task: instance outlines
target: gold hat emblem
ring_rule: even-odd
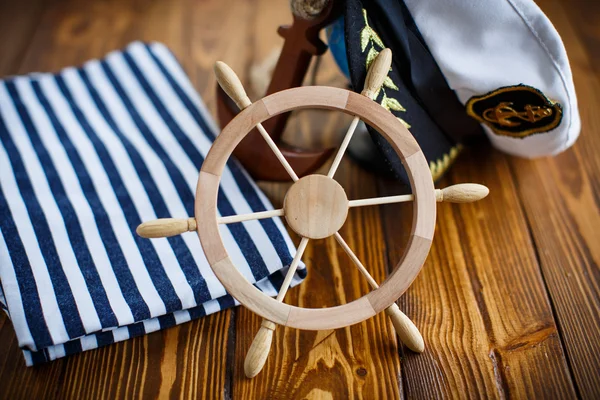
[[[467,103],[467,113],[474,118],[488,126],[495,133],[499,135],[521,138],[537,133],[547,132],[558,126],[562,119],[562,108],[559,103],[553,102],[537,89],[524,85],[517,85],[500,88],[485,95],[472,97]]]
[[[538,106],[526,105],[523,112],[519,112],[512,108],[513,102],[503,102],[495,107],[489,108],[483,112],[483,117],[486,121],[499,124],[503,126],[512,127],[520,126],[521,122],[510,119],[515,118],[532,123],[539,121],[544,118],[551,116],[553,112],[551,108],[543,106]]]

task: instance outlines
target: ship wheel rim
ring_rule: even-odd
[[[435,227],[436,203],[433,183],[426,159],[416,141],[402,123],[388,111],[368,98],[347,90],[332,87],[311,86],[288,89],[268,96],[252,104],[235,117],[216,138],[204,161],[199,175],[195,203],[195,216],[197,223],[197,233],[209,265],[226,290],[243,305],[264,318],[277,324],[307,330],[320,330],[335,329],[364,321],[390,306],[405,292],[421,270],[430,249]],[[406,170],[414,196],[412,229],[407,247],[401,259],[380,287],[349,303],[327,308],[303,308],[279,302],[259,290],[246,279],[231,261],[221,237],[217,220],[217,197],[221,176],[225,166],[236,146],[257,124],[282,113],[305,108],[327,109],[334,110],[357,116],[374,128],[388,141],[401,160]]]

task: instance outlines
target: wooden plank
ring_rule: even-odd
[[[43,12],[46,7],[44,0],[27,0],[29,1],[3,2],[0,7],[0,37],[4,38],[0,43],[0,77],[16,74],[19,70],[23,57],[29,46]]]
[[[0,311],[0,383],[0,398],[5,399],[37,399],[54,397],[58,389],[56,385],[61,381],[65,371],[65,366],[62,364],[50,364],[41,366],[37,368],[27,368],[21,351],[18,345],[12,325],[4,313]]]
[[[585,49],[585,53],[589,59],[590,66],[597,78],[600,78],[600,29],[597,22],[600,21],[600,3],[596,1],[582,0],[575,0],[567,1],[561,0],[563,13],[572,21],[572,29],[576,31],[579,37],[581,44]],[[551,19],[554,23],[554,19],[559,19],[552,9],[558,9],[547,0],[540,0],[536,2]],[[562,22],[556,23],[560,34],[563,34]],[[567,46],[569,52],[571,48]],[[569,32],[568,36],[572,36]]]
[[[225,396],[226,380],[225,368],[228,338],[228,329],[231,318],[231,311],[225,311],[191,322],[141,337],[136,338],[54,362],[52,364],[66,364],[62,381],[56,387],[56,398],[87,398],[221,398]]]
[[[244,377],[243,366],[245,355],[260,325],[261,319],[244,308],[237,311],[236,330],[236,343],[233,394],[235,398],[396,398],[400,396],[398,381],[399,373],[399,362],[396,336],[390,323],[383,313],[362,323],[340,330],[312,332],[278,327],[275,333],[271,353],[263,371],[251,380]],[[303,259],[310,271],[307,280],[299,287],[291,289],[285,299],[285,303],[314,308],[338,305],[355,299],[369,292],[368,284],[333,238],[310,241]],[[348,219],[341,232],[343,236],[377,281],[383,281],[385,274],[385,248],[380,214],[376,207],[351,209]],[[345,159],[336,177],[346,190],[349,198],[373,197],[376,193],[375,179]],[[269,183],[262,186],[277,206],[282,204],[287,185]]]
[[[188,43],[180,54],[184,57],[184,64],[189,75],[212,114],[216,116],[216,79],[213,72],[214,63],[219,60],[225,61],[242,79],[243,85],[248,86],[246,78],[251,55],[252,43],[267,35],[266,30],[258,30],[252,23],[256,13],[256,7],[255,2],[236,2],[234,6],[228,5],[221,1],[212,0],[201,4],[192,0],[185,0],[190,6],[184,10],[187,15],[184,20],[189,24],[189,37],[182,43]]]
[[[597,134],[600,123],[597,108],[600,103],[600,74],[591,73],[600,53],[590,47],[591,37],[577,35],[583,32],[600,38],[600,27],[596,24],[592,30],[591,20],[583,16],[588,12],[597,16],[598,4],[586,3],[588,7],[574,7],[570,4],[548,0],[539,2],[562,36],[570,59],[578,97],[582,126],[581,136],[573,148],[557,157],[532,161],[516,159],[511,160],[512,171],[517,181],[518,189],[538,253],[544,279],[547,285],[578,392],[583,398],[598,398],[600,394],[598,375],[600,367],[600,275],[597,268],[600,263],[600,196],[600,165],[598,154],[600,150],[600,139]]]
[[[108,51],[117,49],[127,43],[128,39],[126,35],[131,26],[135,21],[131,3],[125,2],[89,3],[73,0],[54,4],[44,12],[18,72],[21,74],[38,71],[53,72],[65,67],[80,64],[92,58],[103,56]]]
[[[437,229],[430,255],[422,273],[399,303],[422,331],[427,349],[423,355],[406,354],[402,366],[404,390],[407,396],[416,398],[467,397],[523,398],[556,396],[571,397],[575,394],[535,255],[534,249],[505,156],[488,148],[477,148],[465,153],[453,168],[450,175],[439,183],[439,187],[462,182],[482,183],[490,188],[490,195],[480,202],[469,204],[439,204]],[[383,206],[390,263],[399,258],[411,218],[409,209],[401,210],[398,205]],[[397,194],[401,188],[387,181],[381,188],[381,195]]]

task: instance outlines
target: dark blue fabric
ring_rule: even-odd
[[[85,168],[81,164],[81,168],[76,169],[80,183],[84,189],[84,192],[92,210],[108,255],[118,280],[120,287],[127,302],[130,306],[135,320],[142,320],[150,317],[150,311],[143,299],[137,287],[117,238],[111,226],[109,217],[100,200],[97,192]],[[56,82],[62,93],[70,104],[73,104],[74,100],[66,87],[62,78],[57,77]],[[80,110],[72,105],[72,110],[79,121],[87,123]],[[109,157],[100,142],[99,147],[103,151],[104,158]],[[114,174],[115,168],[112,163],[108,166]],[[87,125],[86,134],[90,132],[92,128]],[[97,136],[90,140],[98,142]]]
[[[158,67],[169,82],[172,87],[181,101],[203,131],[214,141],[215,136],[198,109],[173,77],[157,58],[150,47],[146,44],[146,49],[149,53]],[[248,179],[243,173],[237,161],[230,158],[227,163],[233,175],[236,182],[246,198],[253,212],[265,211],[266,209],[257,192]],[[292,258],[287,249],[285,241],[280,230],[276,227],[275,222],[271,219],[263,219],[259,221],[265,231],[274,243],[275,247],[283,265],[291,264]]]
[[[135,234],[136,227],[142,223],[134,204],[130,194],[128,192],[115,164],[105,146],[90,125],[81,109],[79,108],[62,77],[60,75],[56,77],[57,83],[63,94],[69,101],[71,108],[82,127],[85,130],[101,160],[104,168],[111,182],[111,185],[116,194],[119,202],[137,245],[143,258],[152,280],[163,301],[168,313],[181,309],[181,302],[177,296],[174,289],[163,268],[157,253],[154,247],[149,241]],[[145,319],[150,317],[150,314],[144,315]],[[147,305],[142,312],[148,309]]]
[[[166,329],[175,326],[176,324],[175,318],[173,314],[168,314],[166,315],[160,316],[158,319],[161,329]]]
[[[42,154],[45,161],[44,167],[54,196],[65,221],[67,230],[71,244],[96,309],[103,328],[119,325],[109,302],[94,262],[84,237],[81,226],[71,202],[67,196],[63,185],[45,148],[41,142],[37,132],[30,132],[30,136],[36,148]],[[79,155],[70,141],[63,127],[58,121],[57,117],[40,88],[39,82],[31,81],[33,90],[49,118],[71,161],[77,172],[85,174],[85,169]]]
[[[137,322],[139,323],[132,324],[126,327],[129,331],[129,335],[131,338],[144,335],[146,333],[145,330],[143,322]]]
[[[33,274],[23,243],[18,232],[11,212],[7,205],[5,196],[0,186],[0,228],[4,239],[7,245],[15,273],[21,279],[18,279],[19,289],[26,319],[30,330],[32,334],[36,339],[36,343],[40,348],[50,346],[52,341],[42,310],[36,283]],[[3,139],[6,134],[3,120],[0,117],[0,139]]]
[[[102,347],[114,343],[114,337],[112,332],[110,331],[105,331],[107,332],[102,332],[95,334],[96,338],[98,346],[98,347]]]
[[[196,165],[201,166],[204,160],[203,157],[170,114],[160,98],[148,82],[131,56],[127,53],[122,53],[125,61],[140,83],[146,94],[181,146],[188,156]],[[261,277],[269,274],[268,270],[261,256],[252,239],[243,224],[230,224],[228,227],[243,253],[249,264],[255,277]],[[226,216],[235,214],[234,208],[222,191],[221,186],[219,188],[217,207],[221,215]]]
[[[82,350],[81,342],[78,340],[73,340],[75,341],[71,341],[64,344],[65,353],[66,355],[70,355],[78,353],[80,353]],[[35,360],[33,364],[36,364]]]
[[[0,139],[7,150],[14,172],[19,176],[18,183],[22,198],[25,203],[31,220],[35,222],[35,228],[40,234],[38,242],[49,272],[62,316],[65,322],[66,330],[71,338],[75,338],[85,334],[77,306],[61,264],[53,238],[46,218],[35,194],[24,165],[12,139],[5,129],[0,134]],[[38,158],[48,174],[51,191],[60,190],[57,183],[52,178],[56,173],[48,156],[40,146],[39,137],[15,88],[14,81],[6,81],[6,87],[14,102],[20,118],[25,128],[30,134],[34,147],[38,152]]]
[[[194,214],[194,196],[185,181],[181,173],[154,136],[135,108],[112,71],[106,62],[101,62],[102,69],[129,111],[136,126],[148,143],[160,157],[174,183],[189,216]],[[85,71],[80,69],[80,74],[92,96],[97,106],[113,130],[123,143],[128,153],[134,162],[135,167],[148,193],[158,219],[170,217],[167,207],[141,157],[126,137],[120,131],[97,92],[90,82]],[[201,304],[211,299],[209,290],[204,279],[201,275],[188,248],[181,237],[177,236],[168,239],[179,261],[183,271],[194,292],[196,303]]]

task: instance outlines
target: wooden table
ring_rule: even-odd
[[[250,381],[243,376],[243,359],[261,319],[242,307],[156,333],[33,368],[26,369],[9,319],[0,316],[0,398],[199,398],[437,398],[442,397],[543,398],[600,397],[600,112],[600,3],[583,0],[546,0],[538,2],[562,35],[570,57],[580,105],[583,131],[574,148],[554,158],[530,161],[509,157],[485,146],[466,151],[438,186],[461,182],[480,182],[490,187],[491,195],[480,203],[460,205],[440,204],[433,248],[422,273],[398,304],[422,330],[427,350],[419,356],[399,347],[388,320],[382,315],[349,328],[325,332],[278,329],[270,357],[262,374]],[[174,51],[213,113],[215,105],[213,62],[225,59],[247,83],[249,66],[262,60],[282,42],[275,32],[277,25],[291,21],[286,1],[167,0],[45,1],[0,2],[0,76],[38,71],[53,71],[100,56],[135,39],[163,41]],[[383,280],[390,265],[397,263],[409,231],[410,205],[397,205],[352,209],[342,233],[378,280]],[[305,283],[291,291],[285,301],[307,307],[329,306],[352,300],[367,292],[368,286],[332,238],[311,243],[304,258],[311,272]],[[288,141],[308,146],[336,144],[349,121],[346,116],[322,111],[299,111],[286,133]],[[351,198],[400,193],[401,185],[372,175],[345,159],[338,175]],[[317,83],[342,87],[345,83],[327,53],[317,76]],[[276,206],[280,206],[288,184],[260,183]]]

